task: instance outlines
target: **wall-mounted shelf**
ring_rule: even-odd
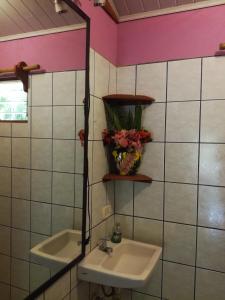
[[[109,95],[105,96],[102,98],[104,102],[110,104],[129,105],[148,105],[152,104],[155,100],[154,98],[146,96],[141,95],[137,95],[119,94],[111,94],[113,95]]]
[[[150,183],[152,182],[152,178],[149,177],[145,175],[139,174],[133,175],[127,176],[129,175],[124,175],[110,174],[106,174],[103,178],[103,182],[105,182],[119,180],[133,181],[137,182]]]

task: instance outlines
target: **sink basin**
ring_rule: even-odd
[[[50,268],[55,269],[63,267],[69,263],[79,255],[81,254],[81,231],[76,230],[66,229],[56,234],[40,243],[31,249],[31,255],[35,260],[37,262],[41,264]]]
[[[78,277],[79,279],[99,284],[121,288],[136,288],[144,286],[149,279],[160,257],[162,251],[161,247],[126,239],[123,239],[120,244],[116,244],[109,242],[108,246],[113,248],[113,253],[108,254],[96,248],[78,265]]]

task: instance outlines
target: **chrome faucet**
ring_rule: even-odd
[[[100,250],[109,254],[111,254],[113,252],[113,248],[108,246],[107,242],[110,240],[106,238],[102,238],[104,239],[100,239],[98,243],[99,249]]]

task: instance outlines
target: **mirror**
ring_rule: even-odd
[[[22,61],[31,66],[36,64],[40,65],[40,70],[29,71],[29,82],[28,93],[23,92],[21,81],[10,78],[6,72],[0,74],[0,271],[0,291],[5,300],[33,299],[62,275],[68,269],[83,258],[85,249],[84,244],[86,220],[87,147],[87,135],[89,92],[89,19],[71,0],[57,1],[56,5],[53,0],[0,0],[0,69],[11,69]],[[79,133],[80,129],[85,129],[84,146],[80,143]],[[27,112],[27,116],[19,115],[21,108],[18,102],[23,100],[23,114]]]

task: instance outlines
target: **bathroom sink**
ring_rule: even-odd
[[[37,262],[41,264],[50,268],[55,269],[63,267],[69,263],[79,255],[81,254],[81,231],[76,230],[66,229],[56,234],[40,243],[31,249],[31,255],[35,260]]]
[[[109,242],[108,246],[113,248],[113,252],[109,254],[96,248],[78,265],[78,278],[85,281],[93,282],[99,284],[121,288],[136,288],[144,286],[149,279],[160,258],[162,248],[158,246],[148,244],[126,239],[122,239],[121,244],[116,244]]]

